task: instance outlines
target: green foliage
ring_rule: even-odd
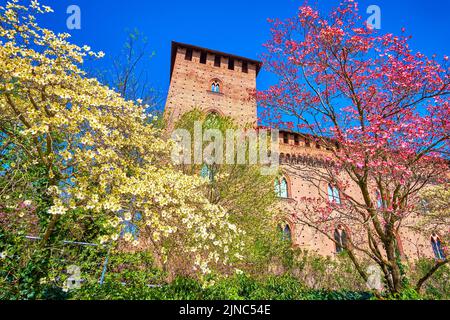
[[[405,287],[402,291],[401,293],[393,294],[391,294],[384,296],[384,299],[389,300],[423,300],[423,297],[414,289],[410,287]]]
[[[450,300],[450,266],[446,265],[437,270],[435,274],[424,284],[422,289],[423,297],[427,299]],[[436,263],[433,259],[422,259],[416,262],[413,274],[413,278],[417,280],[427,273]]]
[[[68,295],[62,290],[66,285],[66,280],[70,275],[67,271],[69,266],[74,265],[78,266],[81,270],[85,281],[93,282],[99,280],[101,269],[101,261],[103,250],[100,248],[88,246],[84,247],[59,243],[55,243],[50,246],[41,247],[39,242],[26,239],[23,234],[16,234],[0,228],[0,253],[2,253],[0,268],[0,299],[65,299]]]
[[[210,180],[205,191],[211,203],[222,205],[231,215],[231,222],[236,224],[240,230],[245,230],[245,235],[242,239],[245,255],[242,262],[234,262],[239,268],[254,275],[259,275],[267,273],[268,267],[273,260],[281,261],[289,256],[290,245],[280,237],[277,226],[282,220],[282,213],[275,209],[277,200],[274,190],[273,176],[262,175],[260,165],[218,164],[194,164],[180,166],[186,174],[199,175],[206,165]],[[184,114],[175,125],[175,129],[182,129],[187,130],[193,138],[195,122],[201,122],[203,130],[212,129],[219,130],[225,139],[228,130],[238,130],[238,126],[232,118],[213,114],[208,114],[198,109],[194,109]],[[224,140],[223,150],[227,152],[226,144]],[[204,148],[211,142],[204,141]],[[235,159],[237,155],[237,148],[234,149]],[[283,265],[289,261],[282,261]]]
[[[318,290],[322,289],[331,292],[344,290],[347,291],[363,291],[367,289],[364,281],[362,281],[353,264],[345,252],[339,255],[334,260],[330,257],[323,256],[304,250],[296,249],[292,249],[282,261],[290,261],[283,266],[285,272],[294,276],[298,279],[302,279],[310,288]]]
[[[152,255],[148,252],[142,251],[134,253],[128,252],[114,251],[109,254],[109,260],[107,266],[107,272],[105,278],[105,283],[114,283],[129,284],[145,286],[148,284],[158,284],[163,282],[165,278],[165,274],[158,269],[154,267],[154,263]]]
[[[102,287],[98,286],[92,286],[86,287],[73,293],[71,299],[94,299],[98,300],[109,299],[170,300],[360,300],[372,298],[370,294],[365,293],[342,291],[331,292],[323,290],[312,290],[307,288],[296,279],[290,276],[270,277],[264,280],[259,280],[243,275],[238,275],[217,281],[214,285],[204,288],[194,279],[178,277],[173,283],[157,288],[153,288],[146,286],[127,286],[119,284],[116,282],[106,282]]]
[[[0,286],[3,290],[0,290],[0,299],[37,299],[43,297],[42,287],[38,280],[46,273],[49,263],[48,255],[45,250],[34,248],[34,250],[24,250],[27,241],[21,236],[19,236],[0,228],[0,251],[2,254],[0,269]]]
[[[377,299],[368,292],[345,255],[335,260],[304,252],[290,251],[283,275],[277,276],[262,275],[258,276],[245,274],[228,277],[211,277],[205,286],[194,278],[178,277],[171,283],[166,283],[166,275],[154,265],[153,257],[147,252],[128,252],[113,250],[108,253],[107,248],[54,246],[50,251],[63,250],[64,255],[49,254],[46,250],[41,250],[27,240],[2,231],[0,235],[0,252],[9,252],[0,267],[0,299],[48,299],[117,300],[215,300],[219,299],[234,300],[354,300]],[[397,295],[386,295],[382,299],[393,300],[443,299],[448,299],[448,269],[443,268],[424,288],[423,296],[409,287]],[[82,288],[66,292],[62,290],[68,276],[66,269],[72,263],[81,267]],[[417,273],[427,270],[432,261],[424,260],[417,265]],[[99,281],[105,260],[109,256],[105,281],[101,286]],[[24,254],[35,254],[24,259]],[[25,246],[34,250],[22,250]]]
[[[48,168],[33,161],[26,152],[10,150],[7,139],[0,139],[0,147],[3,151],[0,158],[0,253],[2,257],[0,261],[0,299],[65,299],[67,295],[62,289],[68,276],[67,267],[71,265],[79,266],[86,277],[99,278],[100,267],[98,267],[104,253],[101,247],[85,247],[77,245],[64,244],[62,240],[90,242],[95,242],[104,225],[101,215],[96,219],[92,219],[90,212],[72,211],[61,217],[56,226],[56,230],[52,235],[49,242],[46,246],[42,246],[39,240],[26,239],[27,236],[41,237],[50,220],[50,216],[47,211],[52,202],[47,190],[49,186]]]
[[[276,276],[264,274],[260,275],[253,275],[245,274],[228,277],[211,277],[204,286],[196,279],[185,277],[178,277],[169,284],[165,282],[165,275],[153,267],[152,257],[145,253],[115,253],[111,257],[107,275],[102,286],[95,282],[86,283],[81,289],[71,292],[70,299],[114,299],[121,300],[125,299],[148,300],[252,300],[356,300],[373,298],[372,294],[365,292],[364,284],[358,284],[358,276],[352,268],[352,264],[344,256],[336,260],[293,250],[286,250],[288,257],[283,260],[284,275]],[[311,281],[311,277],[315,278],[311,285],[305,283],[305,279]],[[150,287],[149,284],[156,285],[161,287]]]

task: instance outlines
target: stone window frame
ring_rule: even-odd
[[[327,183],[327,196],[329,203],[332,203],[336,205],[342,205],[342,201],[341,192],[338,187],[338,186],[332,183]],[[330,192],[331,190],[331,194]]]
[[[292,243],[294,243],[294,228],[292,223],[288,221],[282,221],[278,226],[281,232],[284,241],[285,240],[286,240]],[[289,231],[289,238],[286,237],[287,234],[286,229],[290,230]]]
[[[281,176],[276,178],[276,179],[274,182],[274,190],[276,194],[276,196],[280,199],[290,199],[291,197],[291,183],[289,177],[285,176],[287,175],[283,175]],[[286,196],[283,196],[281,188],[283,179],[286,183]]]
[[[223,82],[218,78],[213,78],[208,82],[209,84],[208,92],[214,93],[215,94],[219,94],[223,95]],[[213,88],[214,85],[218,86],[218,91],[214,91]]]
[[[334,247],[334,254],[339,254],[345,251],[346,247],[347,249],[351,243],[351,230],[346,223],[339,222],[335,224],[334,223],[332,236]],[[346,238],[345,239],[346,243],[342,245],[345,245],[343,246],[338,246],[337,239],[335,238],[336,230],[337,232],[339,226],[342,226],[345,233]],[[338,247],[342,247],[342,250],[338,251]]]

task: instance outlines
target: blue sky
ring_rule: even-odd
[[[43,25],[59,32],[68,32],[72,34],[72,41],[78,44],[87,44],[97,51],[103,50],[108,56],[118,55],[126,38],[126,30],[137,28],[148,37],[150,48],[156,54],[146,65],[153,87],[166,93],[169,85],[170,45],[172,40],[189,43],[256,59],[263,51],[262,44],[269,38],[269,25],[266,18],[284,18],[293,16],[303,0],[258,0],[199,1],[189,0],[154,1],[134,0],[119,1],[105,0],[41,0],[43,4],[50,5],[56,12],[44,17],[40,20]],[[368,6],[374,4],[381,8],[382,32],[400,33],[402,27],[407,28],[407,33],[413,35],[412,43],[413,49],[418,50],[428,55],[436,54],[441,56],[450,54],[450,0],[359,0],[361,12],[364,14]],[[81,8],[81,30],[68,30],[66,26],[66,8],[73,3]],[[263,89],[275,81],[272,75],[262,71],[258,79],[258,88]],[[320,10],[328,10],[339,3],[339,0],[310,0],[310,4],[317,2]],[[108,60],[98,63],[100,70]]]

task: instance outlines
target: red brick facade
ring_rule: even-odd
[[[256,80],[261,64],[257,61],[233,55],[179,43],[172,43],[171,82],[165,109],[165,117],[170,128],[181,115],[195,107],[207,111],[213,111],[234,118],[240,125],[247,124],[257,125],[257,106],[255,101],[250,98],[249,92],[256,89]],[[298,171],[313,165],[305,160],[312,159],[316,156],[327,154],[327,150],[295,132],[280,132],[280,153],[282,160],[282,169],[288,182],[288,198],[279,200],[286,213],[294,213],[303,207],[301,197],[316,197],[327,193],[327,182],[313,184]],[[333,256],[336,252],[336,246],[334,242],[307,226],[287,218],[286,223],[290,228],[294,245],[327,256]],[[424,256],[432,258],[433,254],[429,239],[418,234],[412,233],[403,228],[399,234],[398,240],[403,256],[413,260]],[[351,226],[345,226],[352,240],[364,246],[365,237],[364,233],[360,232]],[[405,221],[405,226],[417,224],[415,217]],[[297,165],[289,165],[288,161]],[[230,59],[235,62],[230,65]],[[219,89],[213,86],[218,85]]]
[[[311,177],[312,174],[320,172],[320,163],[316,163],[317,156],[329,153],[323,146],[317,146],[314,142],[307,143],[305,137],[296,133],[290,132],[280,132],[279,147],[283,173],[288,179],[289,184],[288,191],[289,189],[288,199],[281,199],[282,205],[287,213],[292,214],[298,214],[304,207],[302,200],[303,197],[315,198],[319,196],[327,197],[328,182],[320,180],[320,177]],[[419,222],[417,217],[409,217],[403,221],[403,227],[400,231],[397,239],[402,256],[408,259],[415,260],[421,257],[434,257],[433,252],[431,247],[429,238],[417,233],[411,231],[410,227],[415,225]],[[335,243],[322,234],[305,225],[298,223],[287,218],[287,222],[291,228],[292,238],[294,245],[304,249],[314,251],[325,256],[333,256],[336,252],[336,247]],[[354,243],[362,247],[366,247],[366,232],[359,231],[357,226],[353,226],[349,224],[345,226],[348,234]],[[357,189],[356,185],[352,185],[346,192],[356,199],[363,203],[361,192]],[[288,134],[288,140],[286,144],[284,135]],[[330,233],[335,229],[331,228]]]

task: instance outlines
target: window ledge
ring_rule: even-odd
[[[333,202],[328,201],[329,204],[338,208],[344,207],[344,205],[341,201],[341,203]]]
[[[225,95],[221,92],[216,92],[209,90],[207,90],[207,94],[208,93],[220,96],[224,96]]]
[[[296,200],[292,198],[277,197],[278,199],[279,200],[285,202],[296,202]]]

